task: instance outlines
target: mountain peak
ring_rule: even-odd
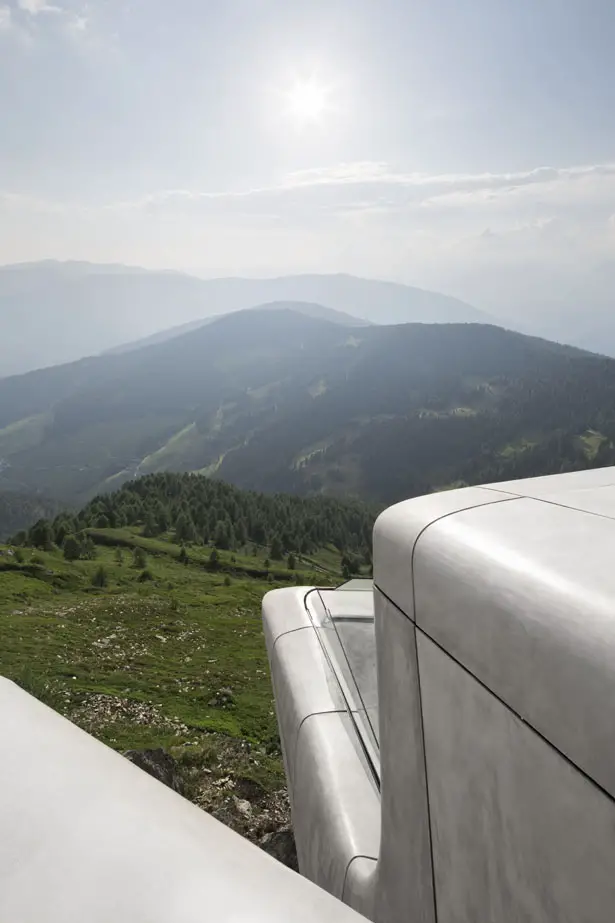
[[[290,305],[303,314],[351,326],[372,323],[388,324],[418,322],[487,321],[486,315],[456,299],[394,283],[362,279],[348,275],[303,275],[264,279],[233,278],[205,280],[174,272],[154,272],[134,267],[73,262],[47,261],[0,268],[0,325],[3,335],[0,344],[0,377],[70,361],[116,349],[148,338],[165,339],[170,325],[197,327],[218,316],[263,305]],[[45,329],[45,336],[33,337],[32,330]]]

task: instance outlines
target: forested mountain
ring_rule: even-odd
[[[88,529],[104,530],[142,525],[145,538],[168,535],[178,543],[211,544],[220,550],[234,550],[245,547],[249,543],[270,549],[272,559],[278,560],[290,553],[309,554],[327,546],[333,546],[340,552],[358,555],[357,567],[370,560],[371,532],[375,516],[374,510],[361,503],[322,497],[301,498],[287,495],[264,495],[196,475],[166,473],[141,478],[110,494],[98,496],[77,513],[62,512],[52,521],[41,520],[30,529],[28,535],[16,536],[18,544],[26,542],[44,548],[54,543],[63,548],[67,536],[85,535]]]
[[[40,492],[70,504],[79,504],[138,476],[162,471],[199,472],[251,489],[295,493],[357,496],[380,504],[462,482],[475,483],[609,463],[615,460],[615,361],[487,325],[421,325],[344,327],[286,309],[238,312],[169,341],[125,354],[101,357],[0,381],[0,487]]]
[[[272,302],[300,302],[320,306],[321,313],[329,309],[377,323],[473,321],[486,320],[486,316],[469,305],[447,296],[397,284],[340,275],[295,276],[257,280],[236,278],[205,280],[177,272],[155,272],[124,266],[109,266],[85,263],[48,261],[0,267],[0,377],[92,356],[163,332],[174,326],[187,325],[219,315]]]

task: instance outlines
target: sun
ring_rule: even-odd
[[[316,122],[320,119],[326,110],[328,105],[329,92],[327,87],[313,79],[298,82],[287,91],[288,114],[299,123]]]

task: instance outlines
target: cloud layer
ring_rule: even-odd
[[[66,204],[50,202],[8,192],[0,193],[0,247],[10,260],[51,257],[120,261],[200,271],[208,276],[220,273],[264,274],[303,271],[346,271],[397,279],[458,294],[503,315],[529,316],[536,307],[550,301],[570,303],[571,311],[583,292],[602,303],[610,294],[615,252],[615,163],[559,167],[541,166],[520,173],[430,174],[406,172],[381,162],[356,162],[293,172],[264,187],[224,191],[189,189],[160,190],[133,200]]]

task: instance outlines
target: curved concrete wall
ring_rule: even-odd
[[[339,682],[324,652],[306,605],[311,588],[286,588],[269,592],[263,602],[264,624],[283,751],[300,869],[307,878],[364,913],[372,912],[372,888],[364,869],[355,863],[360,858],[368,863],[369,870],[375,867],[380,841],[380,804],[378,791],[352,725]]]
[[[265,626],[299,626],[295,648],[269,645],[282,740],[292,741],[296,757],[287,766],[302,871],[378,923],[612,923],[615,905],[615,751],[612,715],[615,680],[615,469],[604,469],[520,482],[453,491],[405,502],[382,513],[374,530],[374,591],[378,685],[380,793],[370,797],[358,778],[370,771],[355,748],[357,736],[342,689],[304,600],[309,588],[269,593],[264,606]],[[307,733],[311,721],[319,722],[317,735]]]
[[[390,625],[404,621],[405,645],[416,644],[416,665],[423,737],[434,911],[438,923],[472,923],[476,921],[602,923],[612,920],[615,899],[615,748],[611,707],[615,692],[615,570],[611,564],[615,545],[615,469],[604,469],[521,482],[467,489],[406,502],[383,513],[375,527],[374,548],[379,679],[382,693],[393,700],[402,673],[392,668],[385,647],[394,641]],[[383,774],[383,804],[403,798],[402,765],[414,773],[417,761],[404,755],[400,740],[416,738],[414,721],[399,714],[389,744],[403,765],[393,762],[392,793]],[[383,809],[382,838],[392,851],[408,852],[408,831],[389,829]],[[402,906],[397,902],[390,920],[404,920]]]

